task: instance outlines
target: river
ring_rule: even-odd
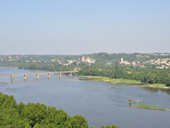
[[[0,82],[8,82],[5,84],[0,84],[0,91],[4,94],[13,95],[17,102],[17,103],[22,102],[26,104],[30,102],[33,103],[38,103],[45,104],[48,106],[55,107],[58,109],[63,109],[71,117],[77,114],[84,116],[88,120],[89,126],[93,126],[94,128],[98,128],[103,125],[117,125],[121,128],[170,128],[170,111],[150,110],[146,109],[136,108],[132,106],[129,106],[128,101],[129,97],[133,100],[145,100],[145,102],[134,104],[143,104],[152,106],[156,106],[165,108],[170,109],[170,90],[166,90],[158,89],[143,87],[137,87],[132,85],[118,84],[99,82],[93,81],[81,80],[77,77],[70,77],[62,74],[61,80],[57,74],[52,74],[49,80],[46,75],[39,75],[39,79],[37,81],[35,76],[27,76],[26,80],[23,79],[23,76],[14,76],[14,80],[12,81],[7,77],[0,77]],[[39,72],[43,72],[38,70],[29,70],[13,68],[6,68],[0,67],[0,74],[20,73]],[[122,88],[110,88],[111,86],[115,86],[117,85],[122,85]]]

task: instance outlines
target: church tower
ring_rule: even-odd
[[[121,58],[121,62],[123,62],[123,58]]]

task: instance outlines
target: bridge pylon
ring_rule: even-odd
[[[61,79],[61,71],[59,74],[59,79]]]
[[[24,73],[24,80],[26,80],[26,75]]]
[[[40,78],[39,77],[38,72],[36,75],[36,79]]]
[[[71,78],[73,76],[71,71],[69,75]]]
[[[11,75],[10,80],[13,80],[14,79],[13,75]]]
[[[50,73],[48,73],[48,78],[50,78]]]

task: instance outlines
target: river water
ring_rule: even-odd
[[[88,120],[89,126],[93,126],[94,128],[98,128],[103,125],[117,125],[121,128],[170,128],[170,111],[150,110],[146,109],[136,108],[132,106],[129,106],[128,101],[129,97],[133,100],[146,100],[142,103],[134,103],[137,104],[143,104],[152,106],[156,106],[165,108],[170,109],[170,90],[166,90],[150,88],[142,87],[137,87],[133,85],[117,84],[108,83],[100,82],[93,81],[81,80],[77,77],[70,77],[63,74],[60,80],[58,74],[51,74],[51,78],[48,80],[47,75],[40,75],[37,81],[35,76],[27,76],[26,80],[23,79],[23,76],[15,76],[13,81],[10,80],[9,77],[0,76],[0,81],[7,82],[6,84],[0,84],[0,91],[4,94],[13,95],[17,102],[17,103],[22,102],[26,104],[30,102],[33,103],[38,103],[45,104],[48,106],[55,107],[58,109],[62,109],[67,112],[69,116],[73,116],[78,114],[84,116]],[[0,74],[20,73],[37,72],[43,72],[36,70],[30,70],[11,68],[4,68],[0,67]],[[117,85],[122,85],[122,88],[110,88],[111,86],[115,86]]]

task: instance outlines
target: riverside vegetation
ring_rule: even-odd
[[[164,85],[166,84],[147,84],[145,85],[141,85],[145,87],[160,88],[165,89],[170,89],[170,87],[166,86]]]
[[[168,70],[163,70],[150,68],[148,67],[144,68],[128,66],[121,66],[115,65],[117,66],[107,67],[108,68],[100,67],[85,67],[80,70],[79,74],[82,75],[87,78],[93,80],[107,82],[114,83],[133,84],[137,84],[145,86],[155,87],[160,88],[170,89],[170,71]]]
[[[0,128],[46,128],[89,128],[87,120],[83,117],[79,115],[76,115],[71,118],[72,117],[69,117],[67,113],[62,110],[58,110],[54,107],[47,107],[46,105],[37,103],[38,104],[33,103],[29,103],[26,105],[22,103],[22,102],[17,105],[17,104],[13,96],[3,95],[5,94],[0,93]],[[110,125],[106,126],[101,126],[101,128],[110,128]],[[111,128],[119,128],[118,126],[112,125]]]
[[[99,81],[103,82],[114,83],[129,84],[142,84],[140,81],[127,79],[114,79],[109,77],[103,76],[79,76],[82,77],[87,78],[87,80]]]

